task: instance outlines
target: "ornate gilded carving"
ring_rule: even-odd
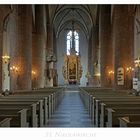
[[[73,82],[77,84],[80,84],[80,79],[82,75],[82,68],[80,60],[80,57],[76,55],[66,55],[64,58],[64,65],[62,69],[62,72],[65,80],[65,84],[67,84],[71,82]]]

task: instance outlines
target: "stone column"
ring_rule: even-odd
[[[110,71],[114,71],[112,67],[113,67],[112,64],[112,57],[113,59],[112,51],[112,47],[110,42],[111,38],[111,6],[109,5],[102,5],[100,6],[99,19],[99,38],[100,54],[100,66],[101,82],[101,87],[109,87],[111,86],[113,81],[112,80],[112,75],[114,78],[113,72],[110,76],[109,73]]]
[[[117,5],[115,6],[114,7],[114,12],[113,10],[114,15],[112,19],[113,29],[113,34],[112,32],[113,37],[112,44],[113,42],[114,54],[114,63],[115,75],[114,88],[117,89],[130,89],[132,85],[132,71],[127,71],[127,68],[132,67],[133,67],[133,62],[134,44],[133,40],[134,36],[134,17],[133,12],[131,8],[129,9],[127,5],[121,6],[123,5]],[[124,76],[123,77],[124,81],[125,82],[120,85],[118,85],[117,71],[119,67],[123,68],[124,72]]]
[[[31,88],[31,75],[32,57],[32,12],[31,5],[19,5],[18,8],[18,22],[18,39],[17,43],[18,43],[17,49],[19,61],[19,65],[18,63],[20,69],[19,70],[19,74],[20,72],[18,79],[18,89],[25,89],[30,90]]]
[[[45,21],[45,17],[44,10],[45,10],[44,6],[40,5],[38,5],[34,8],[36,9],[35,12],[35,24],[34,22],[35,28],[35,32],[33,32],[32,51],[32,71],[36,72],[33,74],[32,72],[32,87],[35,88],[43,88],[45,85],[45,68],[46,62],[45,58],[46,54],[45,50],[46,44]]]

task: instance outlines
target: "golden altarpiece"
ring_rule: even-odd
[[[80,59],[80,55],[76,54],[77,53],[75,49],[74,33],[74,30],[72,30],[72,41],[71,46],[69,51],[70,53],[70,55],[66,55],[65,54],[64,59],[63,74],[66,86],[67,84],[72,85],[79,85],[80,83],[80,79],[82,75],[82,68]]]
[[[65,84],[71,84],[69,85],[74,84],[80,84],[80,79],[82,75],[82,69],[80,59],[80,57],[76,55],[66,55],[64,58],[63,74],[65,80]]]

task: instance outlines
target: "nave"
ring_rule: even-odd
[[[60,104],[49,121],[48,123],[48,127],[93,127],[91,119],[89,116],[87,109],[85,109],[85,107],[80,97],[80,91],[75,89],[66,89],[64,93],[65,94]]]
[[[64,88],[54,87],[56,88],[51,88],[41,89],[29,91],[18,91],[13,93],[9,93],[1,94],[0,99],[0,127],[93,127],[91,118],[90,117],[87,109],[84,105],[81,99],[80,92],[78,88]]]
[[[112,127],[140,127],[140,96],[131,92],[126,90],[114,91],[112,89],[108,89],[88,87],[70,88],[62,87],[49,88],[27,91],[19,91],[7,94],[0,94],[0,127],[42,127],[46,128],[55,127]]]

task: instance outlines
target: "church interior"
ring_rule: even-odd
[[[0,127],[88,127],[140,127],[140,5],[115,5],[81,4],[76,5],[72,4],[57,4],[53,5],[49,4],[12,5],[0,5]]]

